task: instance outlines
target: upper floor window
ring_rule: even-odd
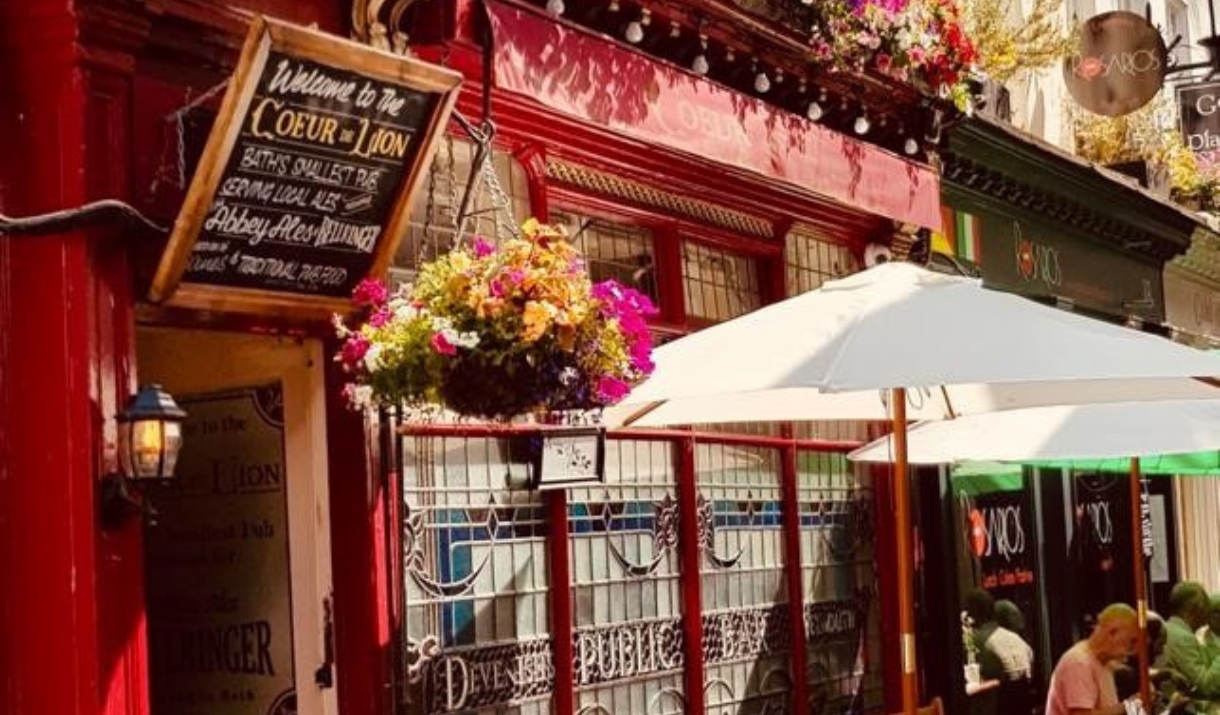
[[[1190,24],[1190,13],[1187,4],[1181,0],[1168,0],[1166,6],[1168,33],[1167,41],[1172,42],[1177,36],[1182,39],[1174,50],[1175,59],[1181,63],[1188,63],[1195,60],[1191,52],[1191,46],[1192,40]]]
[[[759,308],[763,303],[758,260],[749,256],[732,253],[726,250],[689,241],[682,243],[684,291],[687,317],[714,322],[718,322],[734,318]]]
[[[657,289],[652,232],[645,228],[567,211],[552,212],[551,223],[564,227],[571,242],[583,255],[593,282],[613,280],[647,295],[658,306],[659,295]]]
[[[471,142],[447,135],[440,143],[431,167],[413,202],[408,229],[394,256],[392,275],[400,280],[410,280],[420,264],[433,259],[452,248],[455,236],[455,223],[475,158],[476,146]],[[496,223],[519,222],[529,216],[531,211],[526,174],[521,166],[510,154],[494,151],[493,162],[498,183],[508,201],[514,218],[496,210],[492,192],[482,180],[474,182],[474,193],[468,203],[464,237],[481,236],[491,238],[504,234],[504,227]]]
[[[786,293],[790,296],[816,289],[826,281],[858,271],[857,262],[853,254],[845,247],[830,240],[811,227],[797,226],[785,237]]]

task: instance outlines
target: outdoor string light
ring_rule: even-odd
[[[625,30],[624,36],[627,42],[634,44],[641,42],[644,36],[644,31],[641,22],[634,20],[629,22]]]
[[[701,33],[699,37],[700,47],[700,51],[695,57],[692,62],[691,68],[694,73],[698,75],[703,76],[707,74],[710,68],[706,54],[707,48],[707,36]]]
[[[856,134],[861,135],[867,134],[871,127],[870,122],[867,117],[866,114],[862,113],[856,119],[853,125],[853,129]]]
[[[644,36],[644,27],[650,24],[651,20],[650,11],[646,8],[641,10],[641,14],[639,19],[631,22],[627,25],[625,32],[625,39],[632,44],[637,44],[643,40]]]
[[[546,11],[553,16],[562,16],[566,9],[565,4],[563,0],[548,0],[546,7]]]
[[[755,90],[760,94],[768,92],[771,87],[771,82],[764,70],[756,73],[753,85]],[[757,70],[757,66],[756,62],[752,62],[753,69]]]

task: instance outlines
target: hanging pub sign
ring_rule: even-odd
[[[1065,59],[1063,72],[1068,91],[1077,103],[1091,112],[1110,117],[1124,116],[1147,104],[1161,89],[1168,67],[1168,51],[1160,32],[1141,15],[1121,11],[1100,14],[1086,21],[1079,30],[1079,44],[1076,53]]]
[[[1201,162],[1209,165],[1220,164],[1220,82],[1178,86],[1177,91],[1181,131],[1187,146]]]
[[[383,274],[407,225],[410,202],[452,111],[461,76],[436,66],[383,52],[309,29],[259,17],[254,20],[150,290],[150,300],[188,307],[245,312],[323,315],[347,309],[351,291],[364,277]]]

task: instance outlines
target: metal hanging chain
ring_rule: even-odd
[[[503,238],[502,233],[512,237],[518,237],[518,225],[514,215],[510,198],[499,182],[498,175],[495,167],[494,154],[489,148],[485,155],[482,170],[484,185],[489,194],[495,218],[497,239]]]
[[[163,118],[165,123],[174,129],[174,165],[170,167],[166,157],[170,150],[168,146],[163,149],[161,160],[149,188],[150,194],[155,196],[161,182],[169,183],[179,190],[185,189],[187,184],[186,169],[186,153],[185,120],[189,113],[210,101],[228,86],[230,79],[226,79],[192,99],[189,87],[185,96],[185,104]]]

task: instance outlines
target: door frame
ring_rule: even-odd
[[[333,646],[333,581],[331,556],[325,385],[323,345],[319,339],[268,336],[178,328],[138,327],[136,337],[140,382],[160,382],[169,392],[184,395],[281,382],[284,401],[284,465],[286,476],[290,584],[292,601],[293,654],[298,710],[303,715],[335,715],[338,711],[337,701],[338,679]],[[329,664],[332,686],[321,688],[316,681],[319,669]]]

